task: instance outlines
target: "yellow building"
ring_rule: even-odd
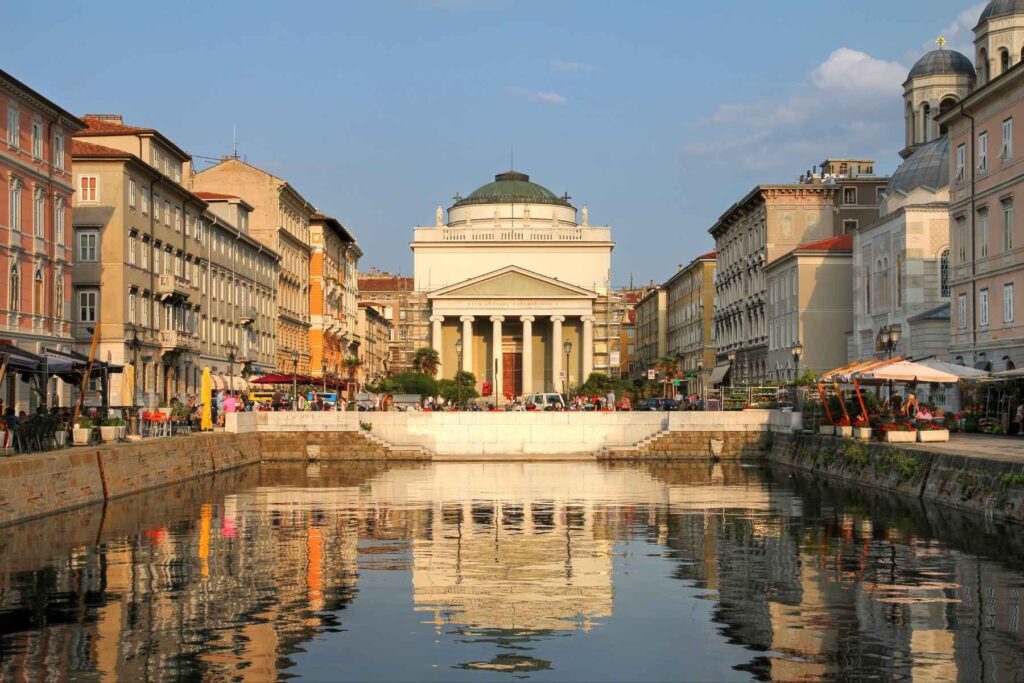
[[[704,388],[715,364],[715,350],[713,330],[714,316],[716,253],[712,251],[698,257],[682,268],[661,286],[666,292],[666,354],[679,359],[680,369],[688,379],[687,390],[693,394]]]
[[[359,351],[358,356],[362,363],[360,370],[363,383],[378,381],[389,373],[390,352],[389,345],[392,334],[392,326],[390,321],[374,306],[367,304],[358,304],[358,334],[362,341]]]
[[[310,245],[311,249],[309,293],[311,370],[314,376],[320,376],[325,370],[329,374],[335,372],[345,358],[356,354],[363,339],[359,329],[358,290],[358,260],[362,253],[351,233],[335,218],[317,213],[310,220]]]

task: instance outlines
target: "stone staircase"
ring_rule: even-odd
[[[261,454],[263,460],[360,460],[377,459],[406,460],[430,460],[434,456],[429,450],[415,446],[396,446],[373,434],[365,431],[334,431],[278,433],[260,433]]]
[[[642,440],[633,446],[613,447],[600,448],[596,453],[597,459],[632,459],[639,458],[662,459],[679,459],[706,460],[714,456],[729,459],[744,457],[754,457],[759,455],[763,432],[757,431],[675,431],[664,430]]]
[[[394,459],[403,459],[430,460],[436,457],[430,450],[423,447],[412,445],[393,445],[382,438],[371,433],[372,432],[361,431],[360,434],[368,441],[374,444],[381,449],[385,458]]]

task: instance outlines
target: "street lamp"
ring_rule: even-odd
[[[563,344],[563,348],[566,356],[565,373],[565,395],[568,396],[569,374],[569,369],[570,355],[572,347],[572,341],[567,339]]]
[[[734,366],[736,358],[736,354],[734,351],[730,351],[727,355],[728,360],[730,365],[728,373],[729,375],[729,387],[731,388],[733,384]]]
[[[457,355],[457,366],[455,376],[455,381],[457,388],[457,402],[456,406],[457,410],[461,403],[461,378],[460,376],[462,364],[463,344],[461,337],[455,341],[455,347]]]
[[[322,373],[323,391],[326,395],[327,389],[327,378],[328,364],[326,358],[322,359],[321,367]]]
[[[703,394],[703,372],[704,364],[703,357],[698,357],[697,362],[697,384],[696,389],[699,394]]]
[[[227,359],[229,364],[229,394],[233,394],[233,365],[236,359],[235,350],[234,344],[232,345],[227,355]]]
[[[791,350],[794,361],[794,384],[796,383],[799,377],[799,363],[804,350],[802,343],[797,341],[792,345]]]
[[[298,351],[293,349],[291,353],[291,357],[293,368],[293,410],[298,410],[297,393],[297,367],[299,359]]]
[[[879,337],[886,355],[887,360],[891,360],[893,353],[901,338],[901,327],[898,325],[891,325],[881,329]],[[888,383],[888,394],[891,406],[893,391],[893,381],[890,379]]]

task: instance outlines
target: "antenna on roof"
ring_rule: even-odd
[[[510,145],[510,171],[514,171],[514,145]]]
[[[238,160],[237,145],[237,137],[236,124],[233,124],[232,129],[232,158]]]

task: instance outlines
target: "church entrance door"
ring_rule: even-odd
[[[502,370],[503,390],[506,394],[511,393],[514,399],[522,394],[522,356],[521,352],[509,352],[507,351],[503,353],[503,365]]]

